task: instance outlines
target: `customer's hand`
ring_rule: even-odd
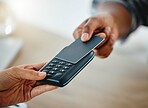
[[[3,71],[0,71],[0,107],[3,106],[7,106],[17,104],[15,103],[25,102],[33,98],[34,97],[39,95],[43,93],[57,88],[57,87],[49,85],[38,85],[36,81],[37,80],[41,80],[45,78],[46,77],[46,73],[45,72],[41,72],[37,71],[46,63],[39,63],[41,64],[26,65],[18,66],[7,69]]]
[[[81,36],[81,40],[85,42],[86,41],[90,40],[90,39],[94,33],[95,34],[98,36],[105,38],[105,41],[102,46],[100,46],[95,49],[96,55],[101,56],[99,57],[105,58],[109,56],[113,49],[113,46],[117,39],[124,39],[131,30],[132,22],[132,16],[131,14],[125,7],[118,3],[112,2],[108,1],[110,2],[99,3],[99,4],[97,7],[97,15],[89,18],[84,21],[83,23],[78,26],[74,32],[74,38],[76,39]]]
[[[99,15],[91,17],[87,19],[81,24],[77,27],[73,34],[75,39],[76,39],[81,36],[81,40],[85,42],[85,41],[89,41],[93,34],[94,34],[101,37],[105,38],[105,41],[103,45],[99,47],[98,46],[95,50],[96,55],[101,56],[99,57],[105,58],[109,56],[113,49],[113,46],[115,42],[118,38],[118,34],[119,35],[117,27],[115,22],[112,16],[113,15],[102,13],[99,14]]]

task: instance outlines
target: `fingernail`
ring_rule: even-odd
[[[45,76],[46,74],[46,72],[39,72],[39,76]]]
[[[106,38],[106,34],[104,33],[100,33],[99,36],[105,39]]]
[[[89,34],[87,33],[83,33],[81,37],[82,42],[83,41],[87,41],[89,38]]]

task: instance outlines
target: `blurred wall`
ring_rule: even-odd
[[[74,30],[76,26],[77,26],[85,19],[90,15],[91,0],[7,0],[8,3],[10,8],[14,11],[18,19],[22,21],[28,22],[32,24],[42,28],[43,29],[54,32],[63,36],[70,37],[72,37],[72,33]]]
[[[91,4],[92,0],[5,0],[3,1],[7,1],[7,2],[9,6],[14,12],[19,20],[26,22],[28,22],[41,28],[61,35],[67,37],[72,38],[72,33],[77,26],[88,17],[90,16]],[[131,35],[133,35],[130,41],[133,41],[137,43],[137,44],[141,43],[145,46],[148,46],[148,35],[147,37],[148,32],[148,28],[142,27],[134,33]]]

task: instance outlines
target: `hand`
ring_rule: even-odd
[[[117,3],[109,1],[109,2],[100,3],[97,8],[97,16],[95,16],[91,17],[86,20],[79,26],[78,27],[74,32],[74,37],[75,39],[81,36],[82,41],[88,41],[92,36],[92,34],[96,34],[98,36],[105,38],[105,41],[102,46],[98,47],[95,49],[96,55],[100,56],[103,58],[105,58],[109,56],[113,49],[113,46],[117,39],[121,39],[125,38],[130,31],[131,31],[132,23],[132,16],[130,12],[123,6]]]
[[[112,15],[104,13],[102,13],[96,16],[91,17],[87,19],[81,24],[77,27],[73,34],[75,39],[76,39],[81,36],[81,40],[85,42],[88,41],[89,41],[93,34],[96,34],[94,35],[99,36],[105,38],[105,41],[103,45],[99,47],[98,47],[94,50],[96,54],[97,55],[103,58],[105,58],[109,56],[113,49],[113,46],[115,42],[118,38],[118,34],[119,35],[117,27],[115,22],[112,16]]]
[[[37,80],[41,80],[45,78],[46,77],[46,73],[45,72],[41,72],[37,71],[46,63],[39,63],[41,64],[26,65],[18,66],[7,69],[1,72],[0,73],[0,107],[5,106],[13,105],[18,103],[25,102],[43,93],[57,88],[57,87],[49,85],[38,85],[36,81]]]

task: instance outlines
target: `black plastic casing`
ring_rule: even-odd
[[[78,62],[72,66],[72,68],[67,71],[59,80],[47,80],[47,78],[44,79],[40,81],[39,82],[43,84],[48,84],[60,87],[63,87],[69,83],[82,69],[88,64],[89,64],[89,63],[94,57],[94,52],[92,51],[89,53],[83,58]]]
[[[49,78],[48,76],[44,79],[38,82],[41,82],[43,84],[48,84],[56,86],[62,87],[68,84],[82,69],[93,59],[95,55],[93,51],[93,49],[97,47],[103,43],[104,39],[98,36],[92,36],[92,37],[89,41],[85,42],[83,42],[82,43],[81,38],[80,38],[76,40],[68,46],[67,46],[60,51],[53,59],[44,66],[43,67],[40,71],[44,71],[44,67],[45,69],[51,61],[56,58],[57,59],[64,60],[62,61],[68,62],[72,64],[73,64],[71,68],[70,66],[70,69],[65,72],[59,79],[55,79],[53,76],[53,78]]]

